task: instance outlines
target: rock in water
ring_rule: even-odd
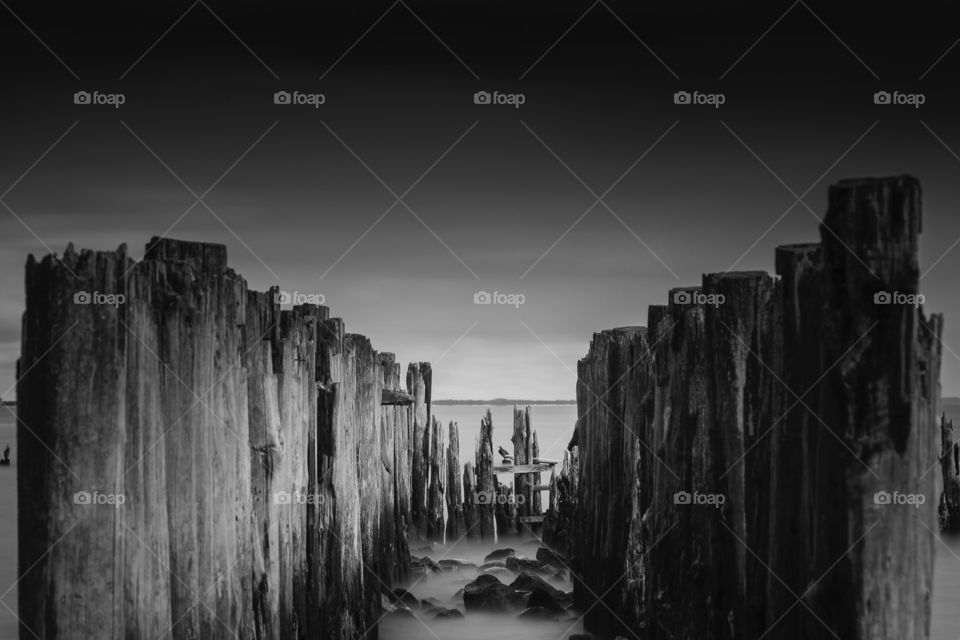
[[[504,560],[507,558],[515,555],[515,550],[512,548],[501,548],[493,551],[487,555],[484,559],[485,563],[498,560]]]
[[[481,575],[464,587],[464,604],[467,612],[474,611],[507,612],[523,609],[526,605],[524,598],[494,576],[488,575]]]

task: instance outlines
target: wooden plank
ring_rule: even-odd
[[[514,465],[498,465],[493,467],[493,474],[523,474],[532,473],[549,472],[555,463],[542,463],[540,464]]]
[[[393,389],[384,388],[381,392],[381,405],[398,406],[405,406],[414,404],[415,400],[414,395]]]
[[[518,518],[518,522],[525,524],[534,524],[538,523],[542,524],[544,520],[545,516],[541,515],[537,515],[535,516],[522,516]]]

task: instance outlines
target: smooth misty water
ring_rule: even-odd
[[[380,634],[387,640],[437,640],[434,633],[442,640],[486,640],[497,637],[519,637],[548,640],[557,640],[565,628],[541,623],[519,626],[512,616],[483,616],[471,615],[469,621],[462,620],[439,624],[430,623],[430,631],[415,620],[384,620]],[[11,443],[13,466],[0,468],[0,601],[17,612],[17,582],[16,493],[16,469],[18,454],[15,444],[15,420],[6,409],[0,408],[0,451],[5,443]],[[931,638],[935,640],[959,640],[960,634],[960,537],[943,537],[937,545]],[[542,458],[560,459],[572,433],[577,408],[571,405],[542,405],[532,407],[533,428],[537,429]],[[434,406],[434,412],[445,424],[451,420],[458,421],[461,437],[461,462],[465,462],[472,454],[481,416],[486,406]],[[413,589],[418,595],[436,593],[436,597],[445,602],[463,585],[454,581],[465,580],[467,576],[446,575],[441,579],[425,581]],[[510,450],[513,419],[512,406],[491,407],[494,424],[494,447],[501,445]],[[0,639],[17,638],[17,620],[11,612],[0,605]],[[491,547],[458,546],[447,556],[471,560],[486,553]],[[436,561],[445,550],[428,552]],[[535,554],[535,545],[529,548],[521,553]],[[578,632],[576,628],[563,635]]]

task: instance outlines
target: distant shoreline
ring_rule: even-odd
[[[512,399],[497,398],[490,400],[476,400],[472,399],[464,400],[455,400],[451,399],[437,400],[432,400],[431,404],[439,406],[458,406],[479,405],[498,406],[521,405],[576,405],[576,400],[542,400]]]

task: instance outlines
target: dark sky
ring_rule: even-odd
[[[136,257],[153,234],[225,243],[233,266],[258,290],[278,283],[284,290],[323,294],[333,314],[403,360],[432,360],[437,397],[573,398],[575,364],[595,330],[645,322],[647,304],[663,302],[670,287],[698,283],[702,272],[772,268],[775,245],[818,239],[817,219],[796,197],[822,216],[829,184],[845,177],[912,173],[924,182],[925,216],[921,259],[927,310],[946,313],[944,394],[960,394],[960,306],[953,277],[960,265],[960,216],[960,127],[956,79],[960,66],[956,13],[945,1],[896,6],[882,3],[677,3],[645,9],[626,2],[564,3],[402,2],[306,11],[294,3],[82,3],[65,6],[12,1],[0,10],[0,54],[4,58],[0,169],[0,275],[0,391],[14,384],[26,256],[76,246],[110,250],[125,242]],[[325,94],[321,108],[272,103],[278,90]],[[479,290],[524,294],[522,307],[473,305]],[[121,108],[73,104],[77,90],[125,95]],[[522,107],[473,104],[479,90],[524,94]],[[679,90],[724,94],[722,107],[673,104]],[[924,94],[922,107],[873,104],[879,90]]]

